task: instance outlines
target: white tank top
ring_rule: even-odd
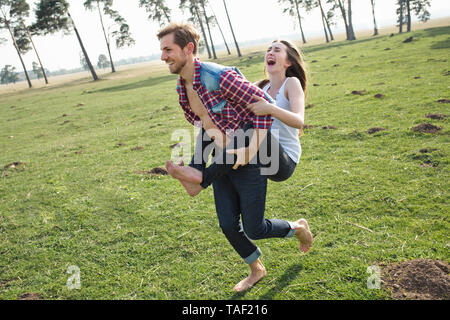
[[[284,149],[287,154],[295,163],[299,162],[301,154],[301,146],[299,138],[299,129],[291,127],[274,117],[273,118],[273,122],[271,128],[271,132],[278,140],[280,144]],[[290,78],[286,78],[286,79],[279,90],[275,100],[278,107],[286,110],[291,111],[290,104],[289,100],[285,97],[284,90],[286,82]],[[270,82],[263,89],[266,93],[270,86]]]

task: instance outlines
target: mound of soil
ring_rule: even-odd
[[[447,115],[440,114],[438,113],[433,114],[429,113],[431,114],[427,114],[424,116],[431,119],[440,120],[441,120],[447,117]]]
[[[438,127],[428,123],[422,123],[412,128],[412,130],[416,132],[431,133],[435,133],[441,130],[443,128],[439,127]]]
[[[324,126],[321,128],[326,130],[329,129],[337,129],[337,127],[335,126],[329,125],[328,126]]]
[[[311,129],[316,127],[313,125],[309,125],[305,124],[303,127],[303,129]]]
[[[163,168],[159,167],[155,167],[149,171],[135,171],[135,173],[145,175],[166,175],[169,173]]]
[[[376,98],[382,98],[386,97],[382,94],[379,93],[373,96]]]
[[[436,300],[441,299],[448,300],[450,297],[450,287],[449,264],[442,261],[427,259],[419,259],[401,262],[382,267],[382,279],[386,288],[391,294],[394,299],[407,299]]]
[[[41,300],[42,298],[40,294],[36,293],[23,293],[25,294],[21,294],[17,299],[18,300]]]
[[[355,90],[351,92],[353,95],[362,95],[366,93],[366,90],[358,91]]]
[[[305,109],[309,109],[315,106],[313,105],[315,104],[308,104],[305,108]]]
[[[4,166],[5,171],[6,170],[10,169],[23,168],[25,167],[25,163],[23,162],[14,162],[10,163]]]
[[[419,152],[422,153],[429,153],[434,151],[438,151],[440,149],[434,148],[422,148],[424,149],[420,149]]]
[[[374,128],[370,128],[367,132],[369,134],[373,134],[377,132],[386,130],[385,128],[379,127],[372,127]]]
[[[132,151],[136,151],[143,150],[143,147],[141,146],[137,146],[131,149]]]
[[[436,101],[439,103],[450,103],[450,99],[440,99]]]
[[[408,43],[413,41],[413,37],[410,37],[406,39],[402,42],[404,43]]]

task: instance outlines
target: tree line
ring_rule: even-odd
[[[94,81],[99,79],[89,57],[70,11],[68,0],[39,0],[35,5],[34,12],[34,21],[27,25],[25,21],[30,15],[30,6],[26,0],[0,0],[0,28],[8,31],[12,43],[18,55],[30,89],[32,85],[22,57],[27,52],[34,50],[38,63],[33,61],[33,71],[38,78],[43,78],[48,85],[47,71],[43,65],[33,41],[33,36],[42,36],[62,32],[66,35],[75,34],[81,49],[80,62],[85,69],[90,71]],[[334,40],[331,26],[335,25],[338,19],[342,19],[346,32],[346,39],[351,41],[356,39],[352,21],[352,0],[278,0],[278,4],[284,12],[294,18],[295,24],[299,26],[300,34],[303,43],[307,43],[301,17],[314,10],[320,10],[325,39],[327,43]],[[115,72],[111,49],[113,41],[117,49],[136,44],[127,21],[113,8],[114,0],[85,0],[83,5],[86,10],[97,12],[109,58],[101,54],[97,64],[99,68],[111,67],[111,72]],[[232,54],[209,0],[179,0],[178,8],[184,13],[190,14],[188,20],[198,27],[203,36],[199,46],[201,51],[206,49],[209,59],[217,59],[215,47],[211,32],[212,28],[218,27],[228,54]],[[400,33],[404,32],[404,25],[407,32],[411,31],[411,21],[413,13],[421,21],[426,21],[430,19],[429,9],[432,0],[395,0],[397,21]],[[172,13],[165,0],[138,0],[138,5],[148,13],[148,20],[157,22],[161,27],[170,22]],[[1,83],[17,82],[17,77],[14,73],[15,68],[7,64],[1,71]],[[240,58],[241,52],[233,28],[226,2],[222,0],[228,23],[237,53]],[[374,28],[374,36],[378,34],[375,12],[376,0],[362,0],[371,5]],[[6,38],[0,37],[0,46],[6,42]]]

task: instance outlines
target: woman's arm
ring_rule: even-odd
[[[304,93],[299,80],[294,77],[287,80],[285,87],[285,95],[290,102],[291,111],[285,110],[273,104],[268,103],[267,101],[258,97],[254,97],[259,101],[248,105],[249,109],[258,116],[270,114],[272,116],[278,119],[287,125],[296,128],[302,128],[304,124]]]

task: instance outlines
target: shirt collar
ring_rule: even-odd
[[[195,58],[194,63],[194,70],[193,87],[196,89],[201,86],[201,80],[200,75],[201,63],[199,59],[197,58]]]
[[[195,58],[194,63],[194,68],[193,87],[194,89],[198,89],[201,85],[200,71],[201,67],[201,63],[199,59],[200,58]],[[178,87],[184,91],[184,81],[182,77],[180,75],[178,78]]]

